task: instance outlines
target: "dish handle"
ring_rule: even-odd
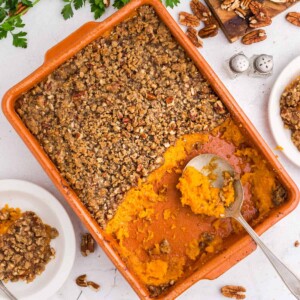
[[[75,31],[57,44],[48,50],[45,55],[44,62],[48,62],[58,57],[62,57],[62,54],[68,55],[68,52],[73,50],[75,46],[76,47],[80,45],[82,40],[86,41],[86,39],[82,39],[82,37],[85,37],[89,35],[92,35],[94,29],[98,29],[102,26],[102,22],[88,22]]]

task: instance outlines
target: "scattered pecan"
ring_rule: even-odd
[[[86,274],[85,274],[78,276],[75,281],[78,286],[83,287],[87,287],[87,283],[86,278],[87,277]]]
[[[208,8],[203,4],[200,1],[196,0],[192,0],[190,4],[191,9],[193,13],[200,21],[204,21],[205,22],[209,20],[212,16],[212,15]]]
[[[300,243],[298,240],[296,241],[295,241],[294,245],[295,247],[299,247]]]
[[[258,29],[250,32],[243,36],[242,41],[243,44],[248,45],[255,43],[261,42],[267,38],[266,32],[262,29]]]
[[[273,22],[272,21],[267,11],[260,2],[256,1],[251,1],[251,2],[249,5],[250,10],[253,14],[255,16],[250,17],[249,20],[249,25],[251,28],[255,28],[264,27],[269,25]]]
[[[244,10],[247,10],[248,9],[250,4],[252,1],[253,0],[241,0],[240,4],[240,8]]]
[[[81,242],[81,254],[86,257],[87,256],[92,252],[93,254],[95,245],[93,237],[89,233],[85,233],[87,234],[82,235]]]
[[[186,32],[186,34],[187,36],[194,45],[195,46],[198,48],[203,46],[203,44],[201,40],[197,38],[197,33],[196,29],[195,29],[191,27],[189,27]]]
[[[100,286],[100,285],[92,281],[88,281],[87,284],[87,286],[91,288],[93,290],[97,292],[98,290],[99,292]]]
[[[198,35],[202,38],[206,38],[216,36],[218,32],[218,26],[215,24],[209,24],[207,25],[199,31]]]
[[[190,14],[186,12],[180,12],[179,15],[179,23],[182,25],[190,27],[196,27],[200,25],[200,21],[197,17],[197,16]]]
[[[237,8],[233,11],[240,17],[244,19],[246,18],[247,12],[243,9],[240,7]]]
[[[221,9],[228,11],[233,11],[239,7],[240,5],[240,0],[224,0],[221,5]]]
[[[246,297],[246,295],[244,294],[246,291],[245,287],[239,286],[228,285],[221,288],[221,293],[222,291],[223,296],[230,298],[239,299],[245,299]]]
[[[100,285],[92,281],[87,281],[87,275],[85,274],[78,276],[75,281],[76,281],[76,284],[81,287],[89,287],[95,291],[99,291],[100,287]]]
[[[286,20],[292,24],[296,26],[300,27],[300,13],[298,12],[291,12],[286,15]]]
[[[269,18],[264,21],[259,21],[254,17],[250,17],[249,20],[249,27],[251,28],[255,28],[255,29],[257,28],[269,26],[272,22],[271,18]]]

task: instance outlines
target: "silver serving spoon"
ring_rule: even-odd
[[[6,287],[3,283],[4,282],[0,281],[0,290],[2,290],[7,296],[10,300],[18,300]]]
[[[263,251],[283,281],[294,296],[298,299],[300,299],[300,280],[270,251],[260,238],[243,217],[241,213],[241,209],[244,198],[243,188],[240,180],[235,178],[234,182],[235,200],[225,211],[225,215],[219,217],[225,218],[229,217],[233,218],[239,222],[249,234],[256,243]],[[217,176],[216,180],[212,182],[212,186],[222,188],[224,180],[223,175],[223,171],[228,172],[234,178],[235,172],[232,166],[224,159],[216,155],[210,154],[201,154],[190,160],[186,167],[192,166],[207,177],[211,171],[206,167],[212,162],[217,165],[213,172]]]

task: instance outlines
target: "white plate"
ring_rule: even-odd
[[[56,228],[59,232],[59,236],[51,241],[51,245],[56,251],[55,258],[51,260],[47,265],[45,271],[32,282],[28,284],[24,282],[7,283],[6,286],[18,299],[27,300],[45,300],[54,294],[63,284],[69,275],[73,265],[75,257],[75,236],[73,227],[68,215],[57,199],[51,194],[42,188],[34,184],[25,181],[17,180],[0,180],[0,205],[1,209],[6,203],[11,207],[19,207],[23,212],[27,210],[33,211],[47,224]],[[7,299],[1,292],[0,299]]]
[[[283,153],[294,163],[298,166],[300,166],[300,152],[297,148],[293,143],[291,139],[291,130],[285,128],[282,120],[280,114],[280,99],[283,92],[286,87],[294,80],[300,75],[300,55],[287,65],[287,66],[281,73],[277,79],[272,89],[270,96],[268,110],[270,126],[274,137],[276,141],[277,145],[283,147]]]

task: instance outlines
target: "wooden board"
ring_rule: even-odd
[[[230,42],[234,42],[246,33],[252,29],[248,27],[248,21],[236,15],[234,11],[229,12],[221,9],[221,0],[204,0],[218,21],[224,33]],[[268,0],[259,2],[264,2],[264,5],[268,12],[270,17],[274,17],[288,8],[298,2],[290,3],[283,3],[279,4]]]

